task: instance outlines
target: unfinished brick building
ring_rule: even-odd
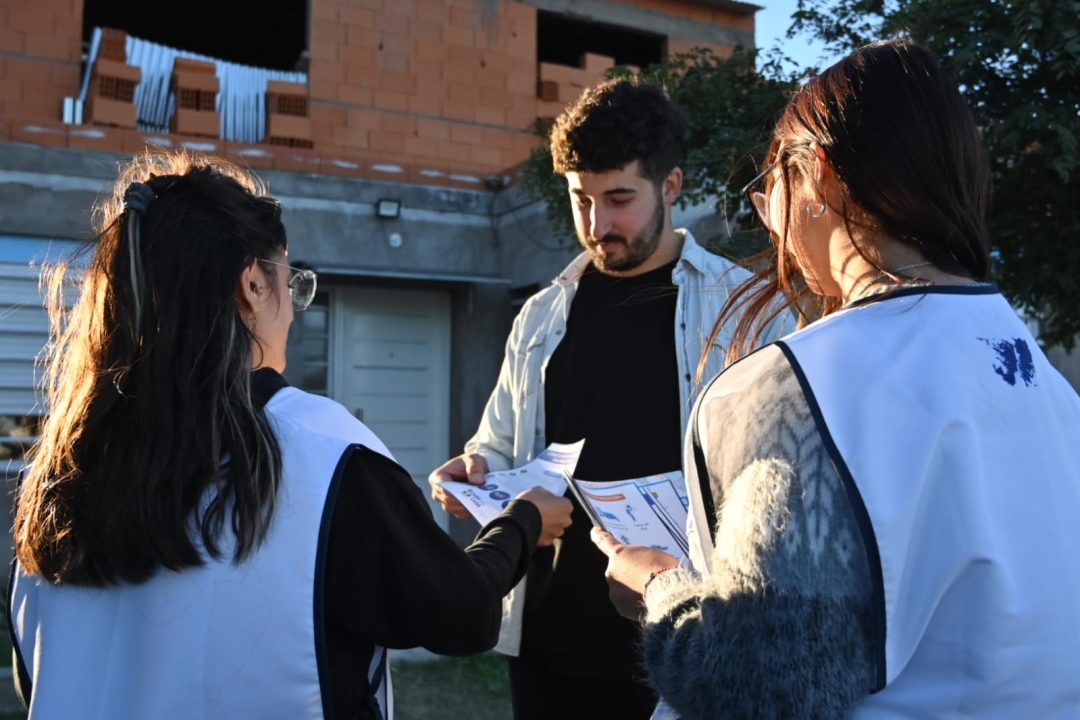
[[[698,44],[725,54],[737,45],[753,47],[755,5],[729,0],[302,0],[175,3],[155,0],[7,0],[0,5],[0,449],[0,469],[17,469],[21,444],[12,434],[33,434],[32,418],[43,412],[33,388],[33,359],[44,343],[47,330],[30,261],[62,250],[88,233],[88,208],[114,175],[117,161],[148,146],[181,147],[229,156],[256,169],[284,204],[292,260],[319,270],[321,291],[312,309],[294,323],[288,378],[301,387],[333,396],[373,426],[418,481],[459,446],[474,427],[498,369],[503,341],[517,304],[564,265],[570,250],[550,238],[542,208],[514,187],[514,171],[539,140],[529,128],[538,117],[552,116],[614,64],[643,66]]]

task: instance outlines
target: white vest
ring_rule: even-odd
[[[1080,398],[1050,364],[1014,311],[992,286],[904,291],[891,298],[837,312],[780,342],[793,364],[865,531],[886,641],[877,691],[855,707],[853,718],[1080,718]]]
[[[238,567],[228,559],[180,572],[161,570],[146,583],[105,588],[54,586],[15,567],[11,604],[12,620],[19,649],[33,684],[31,715],[37,720],[77,718],[127,719],[192,718],[315,719],[324,716],[324,700],[329,701],[328,675],[320,679],[320,665],[326,664],[322,598],[326,545],[337,477],[351,445],[360,444],[391,458],[383,442],[336,402],[288,387],[276,392],[265,408],[282,450],[283,474],[270,531],[261,547]],[[376,647],[369,678],[385,677],[376,695],[385,718],[392,718],[392,700],[383,648]]]

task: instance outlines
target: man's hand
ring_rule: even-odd
[[[643,607],[643,595],[646,583],[652,573],[678,566],[679,562],[677,558],[660,550],[643,546],[621,544],[609,533],[595,527],[591,531],[591,539],[598,548],[608,556],[608,564],[605,574],[609,589],[609,598],[619,614],[634,621],[640,619]]]
[[[538,545],[542,547],[551,545],[555,539],[562,536],[566,528],[570,525],[573,506],[570,500],[564,497],[557,496],[540,487],[535,487],[518,495],[516,499],[529,501],[535,505],[541,513],[543,526]]]
[[[442,487],[441,483],[448,481],[467,482],[474,485],[483,485],[488,469],[487,461],[482,455],[474,453],[467,453],[451,459],[433,471],[429,476],[429,483],[432,487],[432,498],[439,503],[446,512],[459,519],[466,519],[471,515],[462,504]]]

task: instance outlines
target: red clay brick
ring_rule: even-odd
[[[365,177],[365,163],[360,157],[342,152],[326,152],[321,159],[320,172],[327,174],[340,175],[354,177]]]
[[[483,87],[479,89],[479,104],[486,107],[507,109],[512,107],[511,94],[502,89],[494,89]]]
[[[312,59],[317,60],[338,61],[338,43],[327,40],[317,40],[313,39],[310,43],[309,51]]]
[[[11,138],[14,142],[55,147],[67,147],[67,126],[55,121],[27,120],[12,120]]]
[[[477,83],[481,88],[494,89],[506,91],[508,83],[508,73],[503,70],[490,66],[480,69],[477,73]]]
[[[368,178],[398,182],[406,182],[409,174],[409,164],[402,159],[389,156],[374,157],[367,165],[365,174]]]
[[[440,161],[427,158],[414,158],[407,176],[409,182],[428,185],[450,185],[449,175],[450,170],[444,167]]]
[[[473,27],[477,25],[479,19],[477,16],[476,8],[454,7],[450,9],[449,21],[451,25],[462,27]]]
[[[501,168],[508,168],[516,166],[525,161],[529,155],[529,151],[525,151],[515,148],[509,149],[500,149],[499,152],[500,159],[498,165]]]
[[[365,66],[347,65],[346,68],[346,77],[345,79],[347,84],[372,89],[379,87],[380,71],[372,66]]]
[[[332,140],[333,144],[342,147],[349,147],[359,149],[368,148],[372,146],[371,131],[363,128],[358,128],[343,126],[333,128]]]
[[[0,118],[0,141],[8,141],[11,137],[11,122],[3,118]]]
[[[464,103],[447,99],[442,101],[442,108],[441,113],[444,117],[456,120],[471,122],[475,122],[476,116],[476,106],[472,103]]]
[[[531,64],[531,68],[523,68],[515,67],[516,64],[522,62],[516,58],[511,58],[511,63],[507,73],[507,79],[506,88],[509,92],[535,96],[536,90],[537,76],[535,70],[535,64]]]
[[[519,133],[513,133],[508,131],[489,129],[486,128],[481,130],[482,144],[485,146],[500,149],[510,149],[515,147],[515,136]]]
[[[351,128],[360,128],[368,130],[381,130],[383,126],[383,119],[384,113],[375,110],[361,109],[348,109],[346,116],[346,124]]]
[[[468,145],[481,145],[483,141],[482,129],[474,125],[458,124],[453,124],[450,128],[451,141]]]
[[[152,148],[172,148],[178,145],[166,134],[147,133],[133,130],[122,130],[122,148],[124,153],[140,153]]]
[[[339,47],[338,51],[340,63],[345,65],[368,68],[374,68],[376,65],[376,55],[377,51],[373,48],[350,45],[344,45]]]
[[[346,115],[343,109],[335,105],[317,102],[311,102],[309,105],[309,115],[314,122],[327,123],[337,125],[344,124]]]
[[[449,47],[440,41],[436,40],[434,41],[418,41],[416,52],[413,58],[414,64],[417,59],[429,61],[437,61],[444,64],[449,58]]]
[[[51,64],[44,62],[18,57],[8,57],[5,64],[6,68],[5,72],[7,78],[37,84],[49,84],[51,80]]]
[[[411,73],[418,81],[418,91],[420,90],[419,85],[429,82],[435,82],[441,85],[443,62],[438,60],[413,57],[411,61]]]
[[[339,11],[338,15],[341,22],[345,24],[362,28],[375,28],[375,13],[372,9],[347,6],[342,6]]]
[[[123,129],[83,125],[73,125],[68,127],[68,134],[67,147],[116,152],[123,152]]]
[[[308,74],[310,79],[328,80],[335,82],[339,82],[345,79],[345,68],[341,62],[324,59],[313,59],[310,61]]]
[[[406,154],[411,157],[431,157],[436,155],[438,151],[438,141],[428,138],[412,136],[405,137],[404,149]]]
[[[339,14],[340,2],[333,0],[311,0],[309,6],[311,9],[311,16],[314,19],[327,20],[334,21],[339,19]]]
[[[408,112],[408,105],[410,95],[389,90],[377,89],[374,93],[373,103],[374,107],[382,109],[400,112]]]
[[[456,187],[473,190],[485,190],[484,178],[491,172],[482,168],[470,167],[468,168],[460,168],[450,173],[448,177],[451,186]]]
[[[506,111],[504,108],[492,107],[487,107],[480,105],[475,108],[475,114],[476,122],[489,125],[505,125],[506,121]]]
[[[376,58],[376,66],[381,70],[394,72],[405,73],[409,72],[409,53],[387,48],[378,51]]]
[[[449,22],[451,7],[443,0],[417,0],[416,5],[416,16],[430,22],[442,25]]]
[[[310,77],[308,85],[309,85],[310,96],[312,100],[322,100],[337,101],[338,97],[338,89],[339,83],[332,78]]]
[[[321,169],[321,163],[320,156],[315,151],[289,148],[275,148],[274,159],[274,168],[278,170],[294,172],[319,173]]]
[[[338,44],[342,44],[346,42],[346,26],[336,20],[313,19],[311,22],[310,34],[309,38],[312,43],[319,41],[325,41]]]
[[[385,33],[395,35],[409,35],[411,23],[408,15],[400,12],[385,11],[375,15],[375,29],[381,33]],[[399,3],[395,0],[391,5],[396,7]]]
[[[459,27],[451,25],[443,26],[443,39],[449,45],[470,48],[475,48],[476,44],[476,34],[474,29],[470,27]]]
[[[224,146],[224,154],[231,160],[244,167],[258,169],[268,169],[274,167],[275,154],[280,148],[270,145],[253,145],[241,143],[227,142]]]
[[[64,90],[50,85],[37,85],[24,83],[21,95],[21,106],[29,113],[27,117],[39,118],[43,120],[61,120]]]
[[[391,90],[402,93],[409,94],[415,94],[417,91],[417,78],[410,74],[388,71],[380,71],[380,88],[387,90]]]
[[[417,135],[418,125],[418,119],[412,115],[400,113],[383,113],[383,128],[396,133],[410,136]]]
[[[338,88],[338,99],[342,102],[350,105],[371,106],[373,102],[373,90],[369,88],[350,85],[340,85]]]
[[[421,90],[418,94],[409,96],[408,111],[415,114],[434,116],[441,114],[443,100],[439,95],[427,94]]]
[[[25,52],[25,33],[8,25],[0,25],[0,51],[7,52],[14,54],[21,54]]]
[[[456,82],[450,82],[448,86],[449,90],[448,95],[448,99],[455,102],[476,104],[479,100],[479,89],[476,85]]]
[[[440,141],[445,141],[450,139],[450,125],[447,123],[424,118],[417,119],[417,136]]]
[[[22,95],[22,83],[17,80],[11,79],[2,79],[0,82],[0,98],[12,104],[20,104]]]
[[[377,48],[379,45],[379,37],[377,32],[372,28],[361,27],[349,24],[346,28],[347,45],[356,47]]]
[[[453,62],[448,62],[443,68],[443,79],[448,82],[456,82],[468,84],[474,84],[476,80],[476,76],[477,68],[473,65],[467,63]]]
[[[81,87],[81,75],[79,67],[73,64],[57,64],[50,68],[53,85],[62,89],[69,95],[77,95]]]
[[[453,142],[444,142],[439,144],[437,150],[439,158],[456,164],[467,163],[469,160],[469,151],[470,145]]]
[[[385,153],[404,153],[407,136],[399,133],[383,131],[371,131],[370,136],[370,146],[373,151]]]
[[[429,44],[439,44],[443,43],[442,28],[444,23],[434,19],[432,15],[426,14],[422,14],[412,25],[412,35],[418,45],[418,49]]]
[[[567,108],[563,103],[554,103],[537,101],[537,107],[536,112],[538,117],[552,118],[557,117]]]

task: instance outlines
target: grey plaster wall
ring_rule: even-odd
[[[498,194],[493,206],[498,222],[498,244],[502,273],[509,278],[512,288],[519,289],[533,285],[546,286],[581,251],[574,238],[560,238],[553,233],[546,217],[546,208],[543,203],[529,199],[520,188],[513,188]]]

